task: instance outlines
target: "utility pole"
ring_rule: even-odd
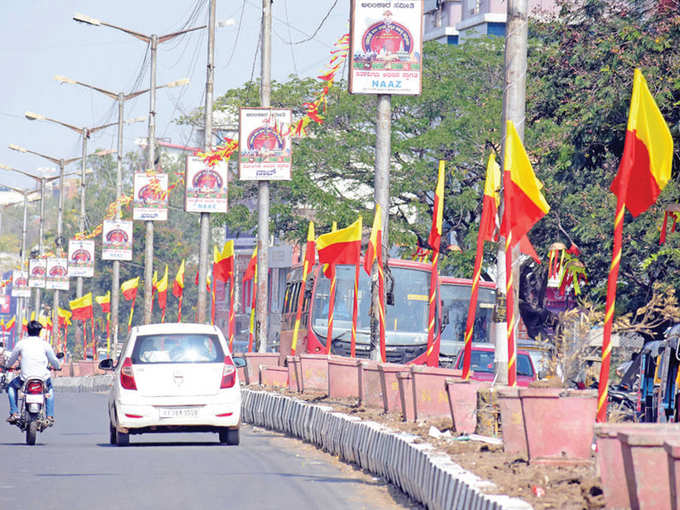
[[[261,179],[258,183],[258,235],[256,317],[256,339],[257,351],[266,352],[268,333],[268,284],[269,262],[268,258],[269,248],[269,220],[270,202],[269,181]],[[271,0],[262,0],[262,32],[261,55],[261,81],[260,100],[261,106],[266,108],[271,106],[271,39],[272,19]]]
[[[156,104],[156,66],[158,42],[158,36],[152,33],[150,43],[151,61],[150,94],[149,122],[148,129],[148,147],[147,170],[155,171],[155,126]],[[153,301],[152,280],[153,273],[154,241],[154,226],[153,221],[147,220],[145,223],[145,250],[144,273],[144,324],[149,324],[151,321]]]
[[[391,94],[378,94],[377,99],[376,147],[376,168],[374,180],[374,202],[380,205],[382,212],[382,246],[388,249],[383,251],[383,262],[387,262],[389,258],[389,195],[391,140]],[[379,324],[378,320],[380,305],[380,300],[385,297],[379,295],[377,260],[372,269],[371,278],[371,304],[373,312],[370,320],[371,343],[371,359],[379,359]]]
[[[123,147],[123,122],[125,95],[120,91],[117,95],[118,109],[117,144],[116,193],[116,211],[115,213],[117,221],[121,219],[121,207],[118,201],[122,194],[122,169]],[[111,309],[113,344],[112,357],[115,361],[118,351],[119,315],[120,291],[120,260],[114,260],[112,267]]]
[[[506,120],[512,120],[522,141],[524,137],[527,56],[528,20],[528,0],[508,0],[505,45],[505,81],[503,103],[502,136],[503,142],[503,154],[505,156]],[[496,332],[495,360],[496,364],[496,383],[508,384],[508,358],[512,353],[508,353],[508,342],[507,319],[505,311],[506,297],[506,263],[505,240],[498,242],[497,265]],[[517,244],[512,251],[512,275],[515,309],[515,352],[517,348],[517,323],[520,319],[518,306],[519,272],[519,248]]]
[[[207,154],[212,148],[212,119],[214,84],[214,55],[215,33],[215,18],[216,0],[210,0],[209,7],[208,38],[207,72],[206,81],[206,93],[204,113],[204,149]],[[206,322],[207,316],[207,291],[205,282],[207,282],[210,232],[210,213],[200,212],[199,271],[198,318],[198,322]]]

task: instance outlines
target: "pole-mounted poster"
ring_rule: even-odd
[[[12,282],[12,286],[11,297],[30,297],[30,290],[28,286],[28,272],[24,271],[17,270],[13,270]]]
[[[290,109],[257,108],[240,108],[239,146],[239,170],[240,180],[291,180],[292,159],[291,148],[291,130],[292,114]]]
[[[187,156],[185,179],[185,211],[200,213],[226,213],[228,202],[228,166],[226,162],[221,161],[212,166],[205,162],[199,156]]]
[[[167,221],[168,193],[168,175],[160,173],[134,173],[134,182],[133,220],[158,221]]]
[[[34,288],[45,288],[46,264],[46,259],[43,258],[39,259],[29,259],[29,279],[28,283],[29,287]]]
[[[104,220],[103,224],[102,239],[102,260],[132,260],[133,234],[133,222],[124,220]]]
[[[68,262],[68,258],[48,258],[46,265],[46,273],[45,288],[47,289],[64,290],[69,290]]]
[[[83,240],[69,239],[68,258],[68,267],[69,277],[94,277],[95,252],[95,240]]]
[[[350,31],[350,58],[349,91],[353,94],[381,94],[420,95],[422,87],[422,67],[423,21],[424,4],[422,0],[400,1],[372,1],[352,0]]]

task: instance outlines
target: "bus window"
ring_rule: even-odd
[[[290,282],[286,284],[286,289],[284,294],[284,298],[283,313],[289,313],[291,310],[291,305],[290,307],[291,301],[292,285],[294,285]]]
[[[394,305],[386,305],[386,332],[414,333],[427,334],[428,324],[430,283],[430,275],[424,271],[393,267],[391,271],[394,279]]]
[[[454,341],[463,342],[471,293],[471,284],[441,284],[442,313],[444,325],[442,331],[441,337],[443,341]],[[492,315],[495,297],[495,293],[493,289],[481,287],[479,290],[473,337],[472,342],[488,343],[490,339],[490,332],[492,325]]]

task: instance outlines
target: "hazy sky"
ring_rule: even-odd
[[[79,13],[147,35],[163,35],[186,28],[207,24],[208,0],[27,0],[17,2],[0,0],[0,61],[2,65],[0,120],[0,163],[31,172],[55,166],[43,158],[10,150],[7,144],[15,144],[57,158],[72,158],[81,154],[81,140],[77,133],[51,122],[25,120],[24,113],[29,110],[79,127],[90,128],[118,120],[116,103],[102,94],[82,87],[57,82],[54,75],[61,75],[111,91],[128,93],[149,87],[150,68],[146,43],[110,27],[87,25],[73,21],[73,14]],[[276,0],[273,4],[273,50],[272,79],[285,80],[288,75],[315,76],[326,66],[333,43],[348,30],[349,0]],[[207,56],[207,30],[200,30],[159,45],[157,68],[157,85],[184,78],[192,80],[189,87],[157,90],[156,136],[178,144],[190,144],[191,130],[173,124],[173,120],[203,104]],[[215,97],[242,84],[260,73],[259,57],[255,60],[260,28],[261,0],[217,0],[217,21],[233,20],[233,25],[217,28],[215,56]],[[116,147],[116,127],[97,132],[88,143],[90,150]],[[146,94],[125,103],[125,117],[129,119],[148,114],[150,96]],[[125,126],[124,141],[125,152],[135,149],[134,139],[147,136],[147,121]],[[0,169],[0,183],[27,188],[33,185],[30,179]],[[71,169],[80,168],[75,162]],[[325,23],[318,27],[328,13]]]

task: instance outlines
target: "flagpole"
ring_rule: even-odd
[[[472,285],[465,332],[464,339],[464,354],[462,378],[467,381],[470,377],[471,347],[478,298],[479,283],[481,276],[481,268],[483,257],[484,238],[482,237],[480,231],[477,241],[477,251],[475,260]]]
[[[234,309],[234,296],[235,278],[234,276],[235,268],[231,273],[230,280],[230,300],[229,321],[228,325],[229,347],[230,353],[233,349],[234,335],[235,318]]]
[[[92,345],[93,359],[95,361],[97,360],[96,349],[96,340],[94,328],[94,316],[92,315],[90,319],[91,325],[91,332],[93,347]]]
[[[432,258],[430,289],[428,300],[428,345],[425,358],[425,363],[429,366],[434,366],[430,360],[430,357],[434,349],[435,337],[435,314],[436,304],[435,300],[438,276],[438,256],[439,254],[438,247],[433,247]]]
[[[136,302],[137,289],[136,288],[134,296],[132,300],[131,306],[128,323],[128,333],[129,333],[131,329],[131,325],[134,313],[135,302]]]
[[[351,357],[356,359],[357,322],[358,316],[358,288],[360,269],[360,264],[358,260],[357,261],[355,268],[354,293],[353,308],[351,344]]]
[[[624,195],[620,193],[618,198],[614,226],[613,254],[608,279],[606,305],[606,311],[603,332],[602,357],[601,367],[598,388],[598,397],[597,422],[606,422],[608,389],[608,381],[610,368],[611,348],[611,334],[612,330],[616,296],[616,287],[620,264],[621,255],[623,222],[625,209]]]
[[[336,292],[336,269],[334,264],[330,264],[329,269],[331,273],[329,292],[329,304],[327,328],[326,354],[331,355],[331,345],[333,337],[333,330],[334,312]]]
[[[181,323],[182,315],[182,310],[183,292],[183,288],[181,293],[178,299],[178,317],[177,321]]]
[[[249,339],[248,352],[252,352],[253,347],[254,335],[254,326],[255,314],[257,291],[257,267],[252,281],[252,294],[251,309],[249,331]]]
[[[107,356],[110,356],[110,311],[107,315],[106,336],[107,334]]]
[[[378,281],[378,285],[379,297],[378,301],[379,305],[379,322],[380,344],[380,354],[381,360],[384,364],[386,361],[386,338],[385,334],[386,330],[385,325],[385,303],[384,280],[384,274],[382,256],[382,241],[380,232],[378,234],[378,254],[377,259]]]

